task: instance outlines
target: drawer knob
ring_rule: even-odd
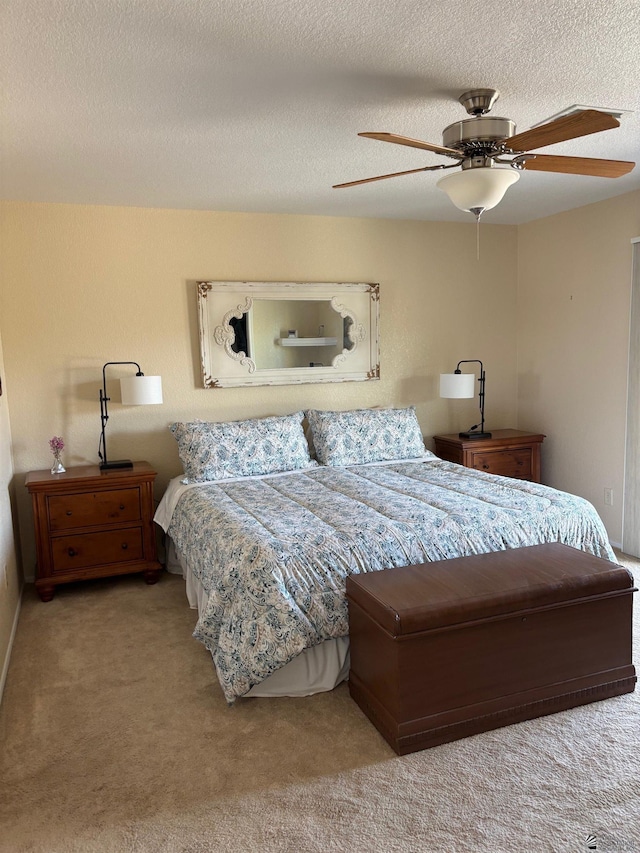
[[[483,464],[483,469],[485,470],[489,470],[489,465],[487,464]]]
[[[66,515],[70,517],[71,515],[72,517],[72,512],[71,510],[67,510],[66,513]]]
[[[125,505],[124,504],[120,504],[119,508],[120,510],[124,510],[125,509]]]
[[[122,543],[121,547],[123,550],[127,550],[128,546],[129,545],[125,542],[126,543]]]
[[[73,557],[77,555],[77,553],[75,549],[71,547],[69,547],[68,550],[68,555],[71,557]]]

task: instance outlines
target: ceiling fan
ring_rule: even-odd
[[[509,187],[518,180],[520,171],[540,171],[613,178],[627,174],[635,167],[635,162],[530,153],[546,146],[598,132],[619,127],[619,121],[609,113],[593,109],[580,110],[516,134],[516,124],[509,119],[487,115],[499,97],[499,91],[492,89],[475,89],[463,93],[458,100],[472,118],[455,122],[444,129],[442,146],[390,133],[368,132],[357,134],[363,137],[421,149],[441,155],[456,161],[337,184],[333,188],[344,188],[408,174],[462,167],[460,171],[439,179],[437,186],[448,194],[451,200],[459,209],[470,212],[479,220],[481,214],[499,203]],[[511,169],[498,168],[507,164]]]

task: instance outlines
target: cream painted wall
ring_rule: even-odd
[[[547,433],[543,456],[543,480],[548,484],[585,497],[595,505],[614,544],[621,542],[631,267],[631,238],[640,235],[640,193],[636,192],[520,226],[518,236],[518,375],[518,422]],[[604,487],[614,489],[613,507],[604,506]]]
[[[65,466],[96,461],[99,432],[98,392],[104,362],[135,359],[146,373],[163,375],[164,406],[121,408],[114,383],[108,430],[109,456],[149,460],[159,472],[156,495],[159,499],[169,478],[180,471],[175,443],[166,426],[175,420],[198,417],[217,421],[290,412],[306,407],[343,409],[382,404],[415,404],[425,435],[465,428],[476,421],[477,402],[438,399],[437,374],[451,371],[459,359],[482,358],[487,372],[487,427],[515,426],[517,393],[516,360],[517,231],[513,226],[481,226],[481,259],[477,261],[474,224],[437,223],[20,203],[7,203],[2,206],[5,275],[0,332],[4,344],[7,384],[11,389],[11,423],[16,480],[19,484],[27,471],[49,467],[48,439],[55,434],[65,437]],[[381,380],[363,383],[220,389],[201,389],[195,290],[194,280],[372,281],[381,285]],[[17,488],[25,575],[33,574],[34,552],[31,511],[26,490]]]
[[[2,695],[8,664],[13,631],[16,623],[20,593],[21,579],[17,562],[12,507],[14,503],[15,487],[11,446],[11,436],[8,405],[9,397],[4,368],[2,341],[0,337],[0,379],[2,380],[3,392],[0,398],[0,700]]]

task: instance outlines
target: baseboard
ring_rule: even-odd
[[[0,705],[2,702],[3,694],[9,667],[12,649],[17,629],[18,622],[21,609],[22,597],[24,589],[24,583],[21,588],[15,613],[12,628],[6,653],[2,668],[2,672],[0,676]]]

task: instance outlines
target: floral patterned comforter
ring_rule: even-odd
[[[586,500],[544,486],[480,472],[435,459],[424,462],[402,462],[344,468],[321,467],[288,475],[193,486],[179,499],[167,531],[190,568],[209,594],[209,604],[199,618],[194,634],[211,651],[225,697],[230,703],[308,647],[349,633],[344,581],[349,574],[555,541],[610,559],[615,559],[599,516]]]

